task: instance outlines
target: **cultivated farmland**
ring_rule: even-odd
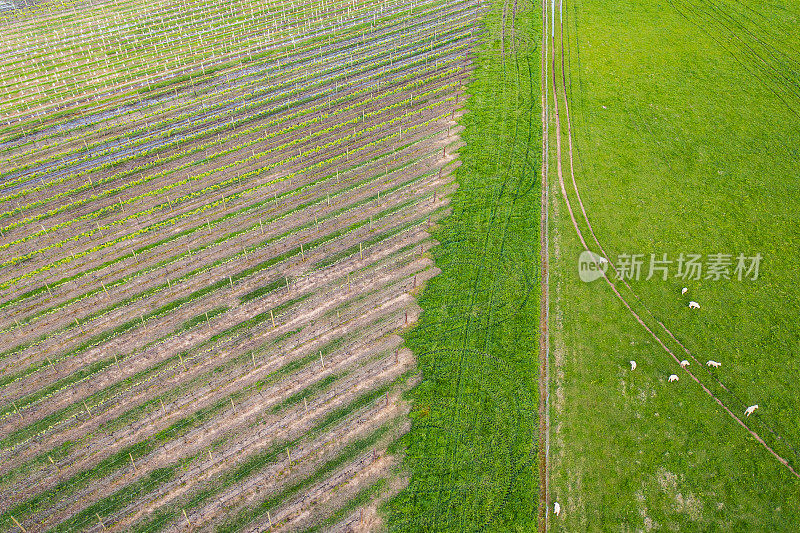
[[[480,32],[481,3],[471,0],[185,2],[118,0],[103,2],[54,2],[3,12],[0,33],[0,310],[0,529],[36,531],[167,530],[274,531],[373,529],[380,520],[375,507],[403,487],[403,478],[389,475],[400,460],[391,446],[410,425],[402,393],[416,383],[415,357],[398,336],[420,315],[414,297],[438,272],[429,252],[437,243],[429,233],[450,210],[466,81],[472,70],[471,49]]]

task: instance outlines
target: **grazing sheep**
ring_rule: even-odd
[[[756,409],[758,409],[759,406],[757,404],[755,405],[750,406],[745,410],[745,414],[748,418]]]
[[[679,378],[677,375],[673,374],[674,375],[670,375],[668,379],[669,382],[674,382],[679,380]]]
[[[631,360],[630,363],[631,367],[631,371],[635,370],[637,366],[637,363],[635,361]]]
[[[687,287],[683,287],[681,293],[683,295],[684,295],[688,292],[688,288]]]
[[[721,363],[711,360],[710,359],[707,363],[707,366],[717,368],[721,367]]]
[[[698,309],[700,308],[700,304],[698,302],[694,301],[690,301],[689,304],[689,308],[692,309]]]
[[[682,360],[680,363],[681,368],[685,368],[690,365],[689,361],[687,360]]]
[[[561,515],[560,514],[561,508],[559,503],[555,501],[554,506],[554,514],[557,516]]]

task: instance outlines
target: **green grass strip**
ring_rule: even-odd
[[[536,531],[538,507],[538,399],[539,236],[541,143],[540,68],[541,5],[521,1],[513,18],[504,16],[503,2],[491,5],[482,20],[489,31],[477,52],[476,69],[466,91],[471,95],[463,118],[465,147],[461,149],[463,165],[453,173],[459,185],[451,203],[452,214],[440,221],[433,237],[442,244],[431,250],[441,273],[429,281],[419,302],[423,310],[418,324],[406,337],[406,344],[414,351],[424,380],[409,394],[413,404],[411,429],[405,442],[405,466],[410,474],[410,485],[387,504],[387,529],[391,532],[426,531]],[[507,38],[512,32],[518,40],[511,47]],[[502,34],[506,36],[504,55],[500,51]]]

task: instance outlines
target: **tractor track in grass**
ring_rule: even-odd
[[[559,88],[556,67],[556,59],[560,56],[561,76],[561,86],[567,130],[567,154],[573,189],[589,232],[599,249],[604,251],[593,230],[580,196],[574,172],[572,128],[567,95],[567,78],[566,73],[563,19],[558,24],[560,33],[559,50],[556,49],[555,39],[552,40],[552,75],[551,84],[554,106],[556,134],[556,151],[557,173],[562,196],[573,226],[584,250],[591,251],[574,212],[564,181],[562,163],[561,116],[559,104]],[[755,431],[738,416],[687,367],[680,368],[680,360],[674,352],[656,332],[650,327],[622,294],[608,273],[600,269],[604,279],[615,295],[638,323],[644,328],[669,355],[683,372],[687,375],[738,424],[743,428],[771,455],[800,480],[800,475],[786,459],[779,454]],[[662,322],[657,320],[642,301],[648,315],[658,322],[666,334],[677,342],[687,354],[697,361],[687,348],[678,342],[676,337]],[[625,281],[625,285],[637,301],[642,302]],[[606,257],[613,270],[617,272],[616,265]],[[563,7],[563,0],[559,0],[559,8]]]

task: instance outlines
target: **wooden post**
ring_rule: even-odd
[[[324,363],[322,351],[320,351],[320,358],[322,369],[323,371],[324,369]]]
[[[83,404],[85,408],[85,409],[90,417],[91,417],[91,413],[85,401],[86,400],[83,400]]]
[[[260,217],[259,222],[261,230],[261,234],[265,233],[264,232],[263,227],[263,223],[261,219]]]
[[[363,260],[363,252],[362,243],[359,243],[360,257],[361,260]]]
[[[232,408],[235,414],[236,411],[235,405],[234,403],[232,397],[228,399],[230,399],[231,406],[232,404]]]
[[[273,327],[275,327],[275,321],[273,311],[271,308],[270,313],[271,319]]]
[[[103,529],[104,530],[106,530],[107,529],[102,520],[99,514],[100,513],[96,513],[96,517],[97,517],[99,522]]]
[[[165,415],[166,414],[165,407],[161,398],[159,398],[160,405],[162,409],[163,414]]]
[[[291,462],[292,462],[289,448],[286,449],[288,461],[291,466]]]
[[[18,522],[14,516],[10,516],[10,517],[15,524],[24,532],[22,533],[27,533],[27,531],[22,525],[20,522]]]
[[[305,261],[304,252],[303,244],[302,243],[300,244],[301,252],[302,261]]]
[[[137,471],[134,460],[131,453],[129,451],[129,457],[133,467],[135,473]]]
[[[232,279],[232,278],[229,274],[229,281],[231,288],[233,288]]]
[[[183,515],[190,527],[192,526],[191,521],[190,521],[186,512],[184,508],[183,511],[182,509]]]

